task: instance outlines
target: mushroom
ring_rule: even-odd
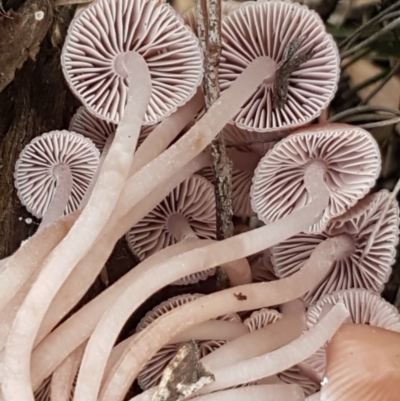
[[[143,125],[152,125],[165,118],[194,95],[202,77],[202,57],[193,33],[182,22],[169,5],[154,0],[130,2],[126,0],[119,0],[116,5],[109,0],[101,0],[93,3],[80,13],[71,25],[62,56],[63,70],[73,92],[91,112],[103,119],[118,124],[126,108],[128,93],[126,62],[125,58],[127,54],[134,54],[141,58],[149,68],[151,76],[151,97],[143,121]]]
[[[21,202],[31,214],[42,219],[42,226],[53,222],[64,214],[68,214],[78,208],[95,173],[99,160],[99,153],[92,142],[81,135],[67,131],[52,131],[35,138],[23,149],[16,163],[14,176],[17,193]]]
[[[143,391],[159,384],[163,371],[167,365],[176,354],[183,344],[181,340],[180,343],[167,344],[158,351],[141,371],[138,376],[138,382]],[[202,296],[202,294],[187,294],[171,298],[149,311],[139,323],[136,329],[136,333],[142,331],[158,318],[176,308]],[[224,344],[225,340],[220,336],[224,336],[223,332],[219,332],[219,326],[205,326],[203,330],[191,330],[191,339],[204,339],[198,342],[200,354],[203,357]],[[219,317],[218,320],[238,323],[241,325],[231,325],[229,330],[231,337],[226,339],[231,339],[247,332],[245,326],[241,324],[240,317],[236,314],[230,314]]]
[[[400,346],[400,333],[382,328],[358,324],[344,324],[336,333],[328,344],[326,351],[327,355],[327,364],[325,376],[321,390],[320,401],[373,401],[377,400],[394,401],[398,400],[398,385],[400,378],[400,371],[398,367],[400,363],[400,355],[398,351]]]
[[[318,300],[322,295],[331,293],[337,290],[353,288],[364,288],[380,294],[391,272],[391,266],[394,262],[396,245],[398,241],[399,225],[399,210],[397,202],[388,191],[382,190],[366,197],[342,215],[332,219],[324,231],[319,235],[299,234],[273,247],[272,252],[272,259],[275,269],[275,274],[280,277],[286,277],[299,270],[317,244],[326,239],[339,235],[346,235],[353,244],[351,251],[344,253],[340,259],[335,262],[329,275],[315,288],[303,297],[307,303],[312,303]],[[389,203],[389,209],[385,211],[385,207]]]
[[[380,171],[380,153],[376,142],[368,132],[360,128],[338,124],[307,127],[299,130],[281,141],[261,159],[254,176],[251,192],[252,208],[257,212],[258,218],[267,224],[301,208],[309,202],[309,196],[304,186],[304,180],[311,166],[319,166],[324,172],[324,180],[329,189],[330,195],[329,204],[318,223],[309,227],[307,231],[314,232],[321,232],[329,220],[343,213],[365,195],[375,183]]]
[[[378,295],[364,289],[352,289],[346,290],[338,291],[323,297],[314,305],[309,308],[307,315],[307,327],[309,328],[316,324],[320,317],[324,312],[326,306],[333,305],[339,302],[343,303],[349,311],[351,322],[357,324],[367,324],[374,327],[380,327],[389,330],[400,332],[400,316],[396,308],[391,305]],[[321,382],[324,376],[326,359],[325,356],[325,349],[322,348],[304,362],[307,368],[309,366]]]
[[[297,3],[282,1],[264,1],[260,2],[249,2],[238,8],[222,21],[222,40],[221,59],[219,69],[219,80],[222,91],[227,89],[249,62],[260,56],[268,56],[274,61],[276,73],[275,83],[263,83],[232,120],[240,128],[256,131],[267,132],[292,129],[308,123],[318,116],[332,99],[337,87],[340,72],[338,51],[332,37],[328,34],[322,21],[316,13]]]

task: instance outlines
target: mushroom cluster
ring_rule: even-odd
[[[323,401],[349,401],[348,390],[355,396],[350,400],[395,400],[389,394],[398,381],[400,315],[379,296],[391,272],[398,237],[399,213],[395,192],[371,192],[380,173],[381,160],[378,146],[371,134],[358,126],[316,123],[316,119],[329,104],[335,93],[340,70],[337,47],[316,13],[299,4],[283,0],[223,4],[221,61],[219,71],[221,98],[205,110],[202,90],[203,56],[190,13],[185,21],[163,0],[95,0],[79,12],[71,24],[61,57],[65,79],[81,104],[67,131],[49,132],[37,138],[24,149],[15,167],[15,185],[22,204],[43,222],[36,233],[0,264],[0,380],[2,401],[66,400],[81,401],[123,401],[137,378],[142,391],[131,401],[163,401],[189,399],[201,401],[252,400],[303,401],[307,398]],[[233,163],[233,206],[237,224],[234,237],[216,241],[216,203],[212,181],[205,178],[211,167],[209,145],[220,131],[225,132],[228,154]],[[102,270],[117,241],[124,236],[140,263],[85,305],[78,303]],[[185,290],[144,315],[142,305],[169,284],[187,285],[207,278],[219,268],[227,284],[206,295]],[[374,361],[381,363],[379,379],[373,376]],[[351,359],[343,362],[351,347]],[[143,319],[136,325],[139,312]]]

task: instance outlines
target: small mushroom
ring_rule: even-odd
[[[398,384],[400,380],[400,355],[399,351],[400,345],[400,333],[389,330],[368,325],[354,324],[343,324],[329,342],[326,350],[327,356],[327,366],[320,397],[320,401],[384,401],[398,401]]]
[[[14,176],[17,193],[22,204],[35,216],[42,219],[42,226],[52,222],[64,214],[68,214],[79,208],[81,202],[95,173],[99,160],[99,152],[91,141],[78,134],[67,131],[52,131],[36,138],[23,149],[16,163]]]
[[[146,390],[157,385],[162,375],[164,369],[175,355],[184,343],[180,342],[173,344],[168,344],[160,349],[152,358],[146,366],[142,370],[138,376],[138,383],[143,390]],[[202,294],[187,294],[174,297],[162,303],[147,313],[137,326],[136,332],[142,331],[154,321],[161,316],[178,307],[202,296]],[[221,347],[225,342],[224,340],[213,340],[211,338],[208,340],[198,341],[198,344],[201,357],[205,356],[217,348]],[[217,319],[232,322],[240,322],[240,317],[236,314],[228,314]]]
[[[143,123],[150,126],[165,118],[194,95],[202,77],[202,57],[195,36],[168,4],[154,0],[146,1],[140,0],[134,1],[120,0],[116,3],[110,0],[99,0],[88,6],[71,24],[62,55],[62,64],[65,76],[73,92],[90,111],[102,119],[115,123],[121,120],[128,98],[126,55],[135,54],[144,60],[151,73],[151,95]]]
[[[317,245],[328,238],[338,235],[346,235],[352,245],[351,250],[343,253],[341,258],[335,262],[328,276],[315,288],[303,297],[307,303],[312,303],[318,300],[322,295],[343,289],[356,288],[364,288],[377,293],[381,292],[391,273],[391,266],[394,262],[396,245],[398,240],[399,224],[399,210],[397,202],[388,191],[382,190],[366,197],[342,215],[333,219],[321,234],[299,234],[273,247],[272,252],[272,262],[274,266],[275,274],[279,277],[286,277],[299,270]],[[389,201],[389,207],[385,214],[385,207]]]
[[[380,327],[389,330],[400,332],[400,316],[396,308],[387,302],[378,295],[364,289],[351,289],[349,290],[338,291],[323,297],[314,305],[309,308],[307,315],[307,327],[310,328],[315,325],[323,314],[327,306],[332,306],[341,301],[345,305],[349,312],[351,322],[357,324],[367,324],[374,327]],[[319,380],[323,379],[326,366],[325,348],[322,348],[304,362],[304,364],[312,369],[316,374]]]
[[[376,142],[368,132],[360,128],[339,124],[307,127],[299,130],[276,144],[261,160],[255,172],[251,192],[252,208],[257,212],[258,218],[267,224],[302,208],[311,201],[304,184],[306,176],[312,166],[318,167],[323,170],[325,183],[329,189],[330,195],[329,205],[325,210],[319,223],[309,227],[308,232],[321,232],[330,219],[342,214],[366,194],[374,184],[380,170],[380,153]]]
[[[332,37],[328,34],[322,21],[316,13],[299,4],[285,1],[263,1],[259,2],[249,2],[244,6],[238,8],[222,21],[222,40],[221,59],[219,69],[219,79],[222,91],[227,89],[248,64],[257,57],[268,56],[275,62],[275,82],[262,84],[251,98],[243,106],[232,122],[239,127],[250,130],[268,132],[291,129],[308,123],[318,116],[332,99],[337,87],[340,72],[338,51]]]
[[[215,207],[214,187],[204,178],[198,175],[195,175],[184,181],[169,194],[155,209],[129,230],[125,237],[132,252],[142,260],[162,249],[175,243],[193,238],[208,239],[214,239],[216,234]],[[216,272],[214,268],[187,276],[174,284],[185,284],[194,283],[205,279]]]

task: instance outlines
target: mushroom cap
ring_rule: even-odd
[[[344,324],[339,329],[328,344],[327,349],[327,369],[320,397],[320,401],[398,401],[398,384],[400,380],[400,355],[399,351],[400,345],[400,334],[386,329],[366,325],[350,324]]]
[[[215,239],[216,235],[216,214],[214,188],[208,180],[198,175],[194,175],[184,181],[178,186],[154,209],[138,223],[130,229],[126,235],[127,241],[132,253],[136,255],[142,260],[156,252],[178,242],[172,233],[169,228],[169,219],[173,216],[179,215],[183,217],[199,239]],[[203,280],[215,273],[215,267],[207,270],[192,274],[174,283],[181,285],[193,283]]]
[[[342,214],[368,193],[370,189],[375,183],[380,171],[380,153],[376,142],[368,132],[358,127],[354,127],[341,124],[331,124],[301,129],[276,144],[261,160],[255,172],[251,192],[252,209],[257,212],[259,219],[266,223],[275,221],[305,206],[311,201],[304,182],[305,168],[312,163],[317,163],[325,169],[325,181],[330,193],[329,203],[320,221],[309,228],[308,232],[321,232],[329,220]]]
[[[178,343],[176,344],[168,344],[161,348],[151,359],[138,375],[138,382],[140,387],[144,390],[146,390],[157,385],[165,368],[184,343]],[[137,332],[142,331],[159,317],[182,305],[204,296],[203,294],[185,294],[168,299],[149,311],[139,323],[136,329]],[[209,341],[197,341],[199,348],[200,356],[203,357],[207,355],[224,344],[226,341],[218,340],[211,340]],[[233,313],[217,318],[217,320],[223,320],[237,322],[241,321],[237,314]]]
[[[54,172],[54,168],[59,165],[67,165],[71,171],[73,183],[71,194],[64,213],[68,214],[77,209],[96,171],[99,159],[99,152],[91,140],[79,134],[63,130],[64,131],[51,131],[33,139],[22,151],[16,163],[14,175],[14,183],[20,200],[30,213],[39,218],[43,217],[55,193],[57,182]]]
[[[178,242],[168,228],[168,219],[177,214],[182,215],[199,238],[204,239],[214,239],[216,223],[215,220],[215,201],[214,188],[205,178],[198,175],[194,175],[184,181],[178,186],[154,209],[138,223],[130,229],[126,236],[131,250],[135,254],[142,260],[156,252]]]
[[[79,13],[70,26],[62,55],[62,65],[65,77],[73,92],[89,110],[102,119],[115,123],[121,120],[128,97],[128,88],[123,59],[125,53],[133,51],[144,57],[150,72],[152,89],[150,101],[143,121],[143,125],[152,125],[163,119],[189,100],[194,95],[202,77],[202,57],[197,38],[170,6],[164,2],[157,0],[97,0]]]
[[[243,322],[249,329],[250,332],[256,331],[276,322],[282,317],[282,314],[276,310],[267,308],[263,308],[252,313],[249,318],[245,319]]]
[[[274,268],[271,259],[271,255],[268,249],[258,254],[248,257],[252,276],[252,282],[267,282],[277,280],[277,278],[274,272]]]
[[[323,312],[326,305],[334,305],[339,302],[343,302],[349,312],[352,323],[361,324],[367,324],[371,326],[384,328],[385,329],[400,332],[400,316],[396,308],[387,302],[381,296],[364,289],[351,289],[349,290],[338,291],[323,297],[315,304],[308,309],[306,325],[308,329],[314,326],[319,320]],[[316,372],[319,377],[323,377],[326,365],[325,348],[321,349],[303,362]]]
[[[352,240],[354,247],[352,252],[344,254],[340,260],[335,261],[329,274],[317,287],[304,296],[306,303],[316,302],[322,295],[331,293],[338,290],[353,288],[364,288],[376,293],[380,293],[391,272],[391,266],[394,262],[396,245],[398,241],[399,211],[397,201],[393,199],[388,191],[382,190],[368,196],[344,214],[332,220],[323,233],[315,235],[309,234],[298,234],[272,248],[272,262],[274,266],[275,274],[279,277],[286,277],[301,269],[317,245],[326,239],[341,234],[345,234]],[[375,235],[375,230],[384,210],[386,202],[390,202],[389,208],[381,223],[379,230]],[[362,256],[369,241],[371,241],[371,248]]]
[[[86,107],[82,106],[77,109],[77,110],[70,122],[69,130],[80,134],[92,140],[93,142],[100,151],[103,151],[105,145],[108,137],[115,134],[117,128],[116,124],[101,119],[90,113],[90,112]],[[143,126],[138,139],[138,145],[139,147],[142,143],[156,126],[148,125],[150,126]]]
[[[293,47],[294,40],[303,40],[296,54],[298,56],[312,50],[312,57],[299,65],[288,77],[287,103],[282,107],[274,107],[274,86],[267,83],[263,84],[243,106],[233,120],[234,124],[245,129],[264,132],[288,129],[307,124],[320,114],[332,99],[336,90],[340,72],[339,64],[340,60],[334,40],[326,31],[323,22],[316,13],[297,3],[270,0],[272,1],[249,2],[245,7],[240,7],[222,21],[222,43],[219,79],[222,92],[226,90],[235,80],[252,60],[261,56],[268,56],[279,66],[285,67],[285,53]]]

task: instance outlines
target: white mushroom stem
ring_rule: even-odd
[[[41,222],[40,227],[42,227],[53,222],[62,217],[72,191],[73,180],[71,171],[68,165],[61,164],[54,167],[53,174],[56,180],[56,187],[55,192],[51,201],[43,217]]]
[[[0,311],[2,311],[10,301],[18,292],[32,275],[36,271],[41,267],[44,261],[49,254],[59,243],[69,231],[79,214],[79,212],[75,212],[61,219],[55,223],[42,228],[32,237],[22,244],[18,251],[8,258],[0,271]]]
[[[218,370],[214,371],[215,381],[201,390],[201,393],[206,393],[246,383],[255,380],[270,376],[283,371],[301,362],[310,356],[326,343],[334,334],[350,314],[343,304],[338,303],[332,309],[322,320],[301,336],[287,345],[279,349],[255,358],[243,361]]]
[[[61,363],[53,373],[51,381],[51,399],[57,401],[70,401],[73,390],[74,383],[79,367],[83,354],[85,344],[84,344],[78,348]]]
[[[2,385],[4,401],[19,400],[34,401],[34,397],[30,383],[30,357],[34,341],[42,319],[53,298],[76,265],[90,249],[105,226],[115,206],[126,181],[139,134],[142,121],[146,111],[150,96],[151,88],[150,74],[146,64],[141,56],[130,53],[126,60],[126,64],[129,71],[129,90],[127,107],[92,193],[87,205],[70,231],[48,258],[38,278],[28,294],[17,315],[5,349],[3,387]]]
[[[89,337],[101,317],[118,298],[120,294],[133,288],[135,295],[127,309],[136,310],[147,298],[160,289],[182,277],[178,269],[165,269],[164,261],[176,255],[180,255],[186,251],[216,242],[212,240],[195,240],[182,242],[167,248],[151,256],[133,269],[122,278],[82,308],[50,334],[36,347],[33,353],[31,364],[33,389],[37,389],[45,378],[49,376],[56,367],[72,352]],[[246,259],[232,262],[224,268],[229,272],[231,267],[239,272],[249,270]],[[112,347],[115,342],[116,338],[112,341],[106,340],[108,346]],[[119,331],[115,330],[118,336]],[[147,284],[147,280],[152,282]]]
[[[196,93],[186,104],[182,106],[174,113],[155,127],[138,149],[134,160],[130,170],[130,176],[132,176],[148,163],[161,154],[179,134],[184,128],[204,106],[204,97],[200,88]]]
[[[79,206],[81,210],[85,207],[93,191],[93,189],[97,180],[103,165],[106,157],[113,141],[115,137],[115,134],[111,134],[108,136],[101,154],[98,165],[96,170],[81,202]]]
[[[304,393],[300,386],[293,384],[274,384],[272,385],[257,385],[243,388],[233,389],[191,398],[191,401],[242,401],[246,400],[257,401],[304,401]],[[136,400],[134,397],[131,401]]]
[[[306,401],[320,401],[320,392],[316,392],[318,393],[313,394],[306,398]]]
[[[240,361],[261,355],[279,348],[289,343],[300,336],[305,328],[305,308],[302,301],[296,300],[282,306],[283,317],[278,321],[265,327],[228,342],[221,347],[201,359],[201,361],[208,371],[212,372],[217,369],[233,364]]]
[[[94,246],[68,278],[57,294],[49,308],[42,323],[36,339],[35,344],[39,343],[77,303],[81,299],[100,272],[102,267],[111,253],[116,242],[131,226],[135,224],[148,213],[177,186],[196,171],[209,163],[211,155],[207,152],[199,155],[170,179],[167,184],[154,190],[149,197],[142,201],[126,215],[121,218],[114,226],[110,226],[104,235],[98,240]],[[250,274],[239,270],[231,270],[230,275],[240,282],[244,282]],[[105,303],[103,307],[105,311],[109,304]],[[98,324],[96,320],[94,324]]]
[[[301,270],[287,278],[272,282],[245,285],[226,290],[200,298],[180,307],[166,315],[160,317],[150,326],[138,334],[132,341],[129,348],[114,367],[105,382],[101,392],[100,400],[105,401],[111,399],[115,401],[122,400],[132,381],[157,350],[167,343],[179,332],[186,329],[192,325],[229,313],[246,310],[250,310],[288,302],[301,296],[325,277],[336,257],[342,238],[335,237],[319,244]],[[267,226],[231,238],[187,253],[176,258],[181,265],[184,259],[188,258],[192,264],[208,255],[217,256],[227,256],[228,252],[223,245],[229,243],[229,254],[243,252],[243,248],[234,242],[234,238],[252,236],[253,242],[258,238],[267,238],[262,232]],[[91,359],[99,362],[98,354],[89,354],[93,348],[99,353],[105,351],[96,349],[103,345],[113,326],[102,326],[114,319],[109,318],[121,304],[122,293],[120,300],[113,305],[103,317],[88,343],[78,379],[78,385],[82,372],[82,368],[90,364],[84,360],[90,355]],[[271,230],[278,235],[279,231],[276,226],[291,217],[287,216],[278,222],[271,223]],[[92,368],[92,375],[96,368]]]
[[[183,332],[176,335],[170,342],[172,344],[194,340],[220,340],[231,341],[241,337],[248,333],[248,327],[242,323],[222,320],[210,320],[187,329]]]

